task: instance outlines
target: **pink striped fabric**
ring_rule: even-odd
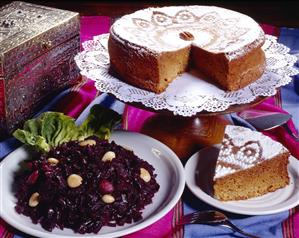
[[[93,81],[87,80],[75,87],[56,105],[56,109],[76,118],[84,109],[99,93],[94,87]],[[169,213],[156,223],[138,232],[126,236],[127,238],[148,237],[168,237],[183,237],[184,231],[180,229],[176,229],[177,222],[183,214],[182,200]],[[81,17],[81,40],[83,41],[91,39],[93,35],[98,35],[107,32],[110,26],[110,18],[103,16],[97,16],[95,17]],[[145,111],[131,106],[127,106],[123,116],[123,128],[132,131],[140,131],[143,124],[146,119],[155,114],[151,112]],[[299,208],[290,210],[290,216],[283,224],[283,233],[284,237],[299,237]],[[290,138],[281,130],[277,129],[269,134],[272,138],[279,140],[290,149],[291,152],[299,159],[299,146],[291,142]],[[283,111],[276,103],[278,100],[273,97],[254,108],[257,109],[275,111]],[[0,237],[13,237],[14,233],[12,228],[7,225],[3,220],[0,220]],[[262,24],[262,26],[268,34],[276,35],[280,34],[278,28]],[[293,127],[292,121],[288,124]]]

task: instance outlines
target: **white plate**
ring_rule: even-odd
[[[0,165],[0,171],[1,175],[0,184],[1,193],[0,202],[0,215],[6,222],[23,232],[36,236],[45,238],[50,237],[57,237],[61,238],[68,237],[96,237],[100,238],[109,237],[119,237],[137,231],[150,225],[158,220],[168,213],[173,208],[180,198],[183,192],[185,183],[184,169],[180,161],[173,151],[160,142],[150,137],[136,133],[121,131],[117,131],[112,134],[111,139],[120,145],[128,147],[133,149],[136,155],[152,164],[155,170],[160,188],[153,198],[153,203],[146,206],[143,212],[143,219],[138,222],[115,227],[103,227],[98,234],[88,234],[84,235],[75,233],[69,229],[60,230],[56,228],[51,232],[46,231],[38,224],[33,224],[29,218],[16,212],[14,208],[16,203],[16,199],[13,194],[12,189],[13,178],[14,172],[18,170],[20,162],[29,158],[29,153],[25,147],[21,147],[12,153],[3,160]]]
[[[193,155],[187,162],[185,166],[186,184],[193,194],[203,201],[217,208],[234,213],[248,215],[262,215],[278,213],[292,208],[299,204],[299,161],[293,157],[290,157],[290,162],[288,168],[290,179],[290,184],[284,188],[278,190],[259,197],[240,201],[234,201],[224,202],[213,198],[212,191],[212,182],[213,168],[215,165],[216,159],[219,149],[214,147],[210,147],[201,150]]]

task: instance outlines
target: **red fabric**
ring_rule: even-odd
[[[84,84],[80,85],[82,87],[76,87],[71,90],[55,107],[56,111],[59,111],[64,113],[74,118],[77,118],[80,114],[90,103],[96,96],[98,92],[94,86],[94,82],[89,80],[89,81],[85,82]]]
[[[81,16],[80,21],[81,25],[80,34],[81,42],[92,39],[93,37],[94,36],[109,32],[111,18],[106,16]]]
[[[72,90],[67,96],[62,99],[56,107],[56,110],[64,113],[75,118],[80,115],[80,114],[99,93],[94,86],[94,82],[90,80],[85,79],[80,85],[75,86]],[[81,43],[85,41],[90,40],[96,35],[98,35],[109,32],[110,24],[110,17],[102,16],[96,16],[98,17],[90,16],[82,16],[80,19],[80,37]]]
[[[138,238],[142,237],[151,238],[166,238],[171,237],[172,225],[173,213],[174,213],[172,209],[169,213],[153,224],[143,229],[131,234],[124,236],[126,238]]]
[[[279,28],[271,25],[265,24],[261,23],[263,24],[260,24],[260,25],[266,34],[267,34],[271,35],[276,36],[278,37],[280,33],[280,32]]]
[[[294,230],[294,237],[298,237],[297,238],[299,237],[299,207],[298,205],[295,209],[294,207],[294,213],[291,217],[290,219],[293,221],[291,223]]]

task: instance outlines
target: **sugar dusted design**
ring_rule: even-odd
[[[215,175],[214,179],[225,176],[229,174],[233,173],[239,170],[247,169],[265,160],[270,159],[275,156],[287,150],[279,143],[265,136],[261,132],[253,131],[247,128],[236,126],[230,126],[230,125],[226,127],[223,141],[221,145],[220,151],[217,162],[216,167]]]
[[[245,53],[247,45],[261,45],[264,40],[264,34],[262,30],[254,20],[247,16],[233,11],[216,7],[200,6],[191,6],[187,7],[166,7],[157,9],[153,8],[142,10],[126,16],[115,22],[110,33],[117,35],[120,40],[125,40],[134,44],[148,48],[157,52],[177,50],[178,47],[186,47],[193,44],[203,48],[208,51],[216,53],[221,52],[225,52],[228,59],[232,59]],[[185,31],[189,32],[194,38],[187,41],[179,35]]]
[[[249,141],[247,142],[243,145],[239,147],[239,146],[234,145],[231,138],[229,138],[227,134],[225,137],[222,143],[222,150],[220,151],[219,158],[221,161],[225,161],[225,163],[234,164],[234,167],[243,168],[254,164],[260,160],[261,160],[262,152],[262,148],[259,142],[257,141]]]

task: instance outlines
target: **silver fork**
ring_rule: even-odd
[[[179,221],[179,225],[194,224],[201,224],[220,225],[226,227],[247,237],[254,238],[259,238],[259,237],[248,233],[243,231],[239,228],[229,221],[228,217],[224,214],[218,211],[209,210],[207,211],[198,211],[184,216],[180,222]]]

